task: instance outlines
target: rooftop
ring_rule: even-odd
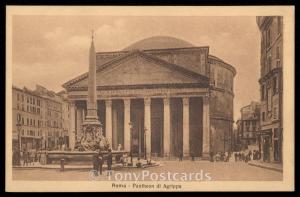
[[[174,37],[166,36],[153,36],[155,37],[146,38],[136,42],[123,49],[125,51],[137,49],[140,50],[160,49],[175,48],[182,48],[195,47],[194,45],[186,41]]]

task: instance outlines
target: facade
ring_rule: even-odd
[[[261,91],[261,129],[259,133],[261,144],[261,149],[263,153],[263,161],[271,161],[282,162],[282,138],[283,134],[282,119],[282,97],[283,81],[282,77],[283,57],[283,43],[282,39],[283,30],[282,26],[283,22],[281,16],[274,16],[270,17],[257,17],[257,22],[261,35],[261,75],[259,80]]]
[[[13,148],[18,148],[22,149],[26,148],[31,149],[38,149],[42,147],[43,132],[43,99],[39,95],[32,91],[27,89],[28,88],[21,89],[13,86],[12,91],[12,112],[13,144]],[[19,124],[19,126],[16,125]]]
[[[233,79],[236,73],[235,68],[220,59],[209,54],[209,47],[196,47],[189,43],[182,40],[170,37],[153,37],[136,42],[122,51],[110,52],[100,52],[96,54],[96,81],[97,111],[99,119],[103,127],[103,133],[108,139],[113,149],[117,149],[119,143],[126,151],[130,151],[135,155],[150,154],[155,157],[173,157],[181,155],[207,158],[210,152],[225,151],[231,150],[231,143],[233,119]],[[80,139],[82,132],[82,125],[86,116],[88,88],[88,73],[85,73],[67,82],[62,86],[66,89],[70,103],[70,114],[71,126],[70,147],[73,147],[76,140]]]
[[[252,103],[248,105],[241,108],[240,113],[241,111],[241,117],[242,118],[237,121],[237,131],[239,139],[238,140],[242,149],[246,149],[251,148],[248,146],[256,146],[257,144],[257,137],[256,135],[258,131],[259,133],[260,127],[260,103],[258,102],[250,102]]]
[[[63,136],[61,140],[63,141],[63,145],[64,143],[68,149],[69,148],[70,140],[69,138],[71,130],[70,129],[71,122],[70,119],[70,104],[65,91],[60,91],[62,92],[57,93],[60,97],[62,105],[62,135],[60,136]]]
[[[238,129],[240,124],[240,120],[239,120],[235,123],[237,124],[237,128],[234,128],[233,131],[233,139],[232,144],[233,142],[233,146],[232,150],[235,151],[240,151],[242,148],[241,138],[241,134],[240,134]]]
[[[37,85],[35,90],[30,90],[24,87],[23,89],[13,87],[13,143],[16,148],[18,145],[23,149],[59,149],[64,143],[68,146],[69,124],[68,126],[69,120],[64,119],[68,111],[64,113],[63,109],[68,108],[68,102],[60,96],[49,90],[41,86]],[[21,123],[18,128],[17,123]],[[20,143],[19,145],[18,139],[20,139]]]

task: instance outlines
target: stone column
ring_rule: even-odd
[[[203,150],[202,157],[205,158],[209,158],[210,146],[210,127],[209,104],[209,96],[207,95],[203,97]]]
[[[112,101],[110,100],[105,100],[106,110],[106,125],[105,123],[106,127],[105,129],[106,133],[106,137],[109,143],[111,148],[112,148]]]
[[[183,157],[184,155],[186,157],[190,155],[190,151],[189,134],[189,99],[190,98],[187,97],[183,98]]]
[[[144,113],[145,113],[144,118],[144,125],[146,134],[144,133],[145,137],[146,135],[146,141],[145,139],[146,145],[146,150],[147,158],[150,158],[151,156],[151,98],[145,98],[144,101],[144,108],[145,106]]]
[[[112,148],[113,150],[117,150],[118,144],[118,134],[119,136],[118,129],[119,124],[118,119],[118,112],[117,108],[114,108],[113,106],[112,111]]]
[[[131,141],[130,124],[129,126],[130,120],[130,99],[125,99],[124,102],[124,150],[129,152],[130,150]]]
[[[163,135],[164,156],[166,157],[169,157],[170,153],[170,102],[169,98],[164,98],[164,118]]]
[[[70,125],[69,142],[69,147],[73,150],[75,145],[76,139],[75,140],[76,125],[75,116],[76,110],[76,106],[74,102],[70,103]]]

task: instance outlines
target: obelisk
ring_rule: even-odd
[[[94,151],[100,148],[100,143],[102,135],[102,129],[101,124],[98,118],[97,111],[97,104],[96,83],[96,56],[94,44],[93,35],[92,36],[92,40],[89,52],[89,67],[88,82],[87,113],[84,121],[82,125],[83,135],[80,141],[81,147],[80,149],[86,151]]]
[[[87,107],[87,114],[84,123],[84,125],[88,124],[89,125],[100,125],[100,123],[98,119],[97,110],[97,103],[96,84],[96,54],[94,44],[94,39],[92,34],[92,38],[91,45],[89,51],[89,65],[88,84],[88,88]]]

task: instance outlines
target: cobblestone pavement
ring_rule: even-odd
[[[202,161],[185,161],[181,162],[175,161],[161,161],[162,166],[143,169],[131,168],[133,169],[125,169],[123,168],[113,172],[113,178],[118,173],[119,177],[129,173],[127,172],[134,172],[137,174],[142,174],[145,169],[151,174],[168,173],[168,172],[181,174],[182,173],[204,173],[202,174],[208,173],[212,180],[219,181],[282,181],[282,173],[249,165],[245,163],[241,162],[214,162],[214,163]],[[105,180],[109,180],[109,179],[105,171],[102,175],[96,177],[92,176],[90,170],[85,169],[79,170],[68,170],[61,172],[57,169],[13,169],[12,174],[14,180],[23,180],[68,181],[82,181]],[[144,180],[149,180],[149,176]]]

